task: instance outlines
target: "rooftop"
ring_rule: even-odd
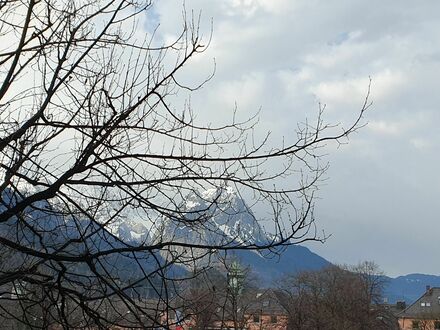
[[[427,289],[423,295],[412,304],[398,314],[398,317],[416,318],[429,316],[430,315],[440,318],[440,287],[432,287],[434,288],[427,287]]]

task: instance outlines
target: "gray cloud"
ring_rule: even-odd
[[[227,120],[237,102],[240,116],[246,117],[261,108],[262,130],[273,130],[278,137],[290,135],[296,122],[316,113],[318,101],[327,104],[326,118],[332,122],[348,122],[362,103],[371,75],[373,107],[368,116],[369,125],[350,139],[350,144],[331,154],[330,180],[321,188],[317,212],[320,226],[333,236],[323,245],[312,245],[311,248],[330,260],[343,263],[351,263],[372,258],[390,275],[414,272],[438,273],[440,262],[434,255],[440,228],[438,217],[440,181],[438,173],[440,131],[437,126],[440,121],[438,82],[440,67],[439,19],[440,1],[360,1],[346,0],[332,1],[302,0],[294,1],[234,0],[218,1],[186,0],[186,10],[202,10],[202,29],[207,39],[210,31],[210,17],[214,22],[213,40],[209,50],[186,69],[182,78],[191,81],[201,80],[211,71],[214,56],[217,64],[216,76],[200,91],[192,94],[192,104],[200,119]],[[155,12],[161,24],[158,33],[163,40],[171,39],[181,26],[182,8],[180,1],[160,1],[155,6]]]

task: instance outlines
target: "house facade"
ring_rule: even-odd
[[[436,287],[430,288],[428,285],[423,295],[412,304],[410,305],[397,315],[400,329],[405,330],[440,330],[440,287]]]

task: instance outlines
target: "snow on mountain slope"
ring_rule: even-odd
[[[243,244],[263,244],[268,241],[268,237],[264,232],[253,214],[244,201],[234,189],[230,187],[222,189],[209,189],[198,194],[194,193],[183,202],[181,212],[184,216],[179,219],[160,219],[159,223],[152,224],[143,220],[137,215],[127,215],[122,219],[107,225],[108,229],[122,240],[128,242],[147,242],[152,236],[156,240],[195,242],[206,245],[213,245],[228,244],[232,245]]]
[[[214,246],[223,245],[229,246],[248,245],[263,245],[268,243],[273,237],[262,229],[257,219],[238,193],[229,187],[224,189],[210,189],[200,193],[189,196],[184,203],[184,217],[179,221],[175,219],[166,220],[159,239],[175,242],[210,245]],[[279,255],[268,255],[267,251],[262,253],[256,250],[235,250],[229,251],[228,255],[238,259],[242,265],[249,266],[252,270],[261,280],[263,285],[271,285],[273,280],[280,278],[284,274],[307,270],[319,269],[330,264],[327,260],[313,253],[308,249],[301,246],[294,245],[278,249]],[[206,250],[200,249],[185,250],[185,248],[174,248],[178,255],[188,255],[187,264],[184,257],[182,264],[191,267],[195,266],[199,267],[208,264],[215,265],[216,259],[211,253],[205,256]]]
[[[133,242],[140,243],[147,242],[150,237],[150,229],[145,222],[139,219],[124,219],[124,220],[114,223],[109,226],[110,231],[117,236],[124,242]]]
[[[223,245],[252,244],[264,244],[268,239],[255,217],[244,201],[234,189],[228,187],[224,189],[209,189],[198,194],[193,194],[189,196],[184,203],[183,208],[184,217],[179,221],[175,219],[167,219],[164,226],[162,238],[169,240],[186,241],[208,245]]]

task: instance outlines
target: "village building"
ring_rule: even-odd
[[[412,304],[399,313],[397,315],[400,329],[405,330],[440,330],[440,287],[436,287],[430,288],[428,285],[423,295]]]

